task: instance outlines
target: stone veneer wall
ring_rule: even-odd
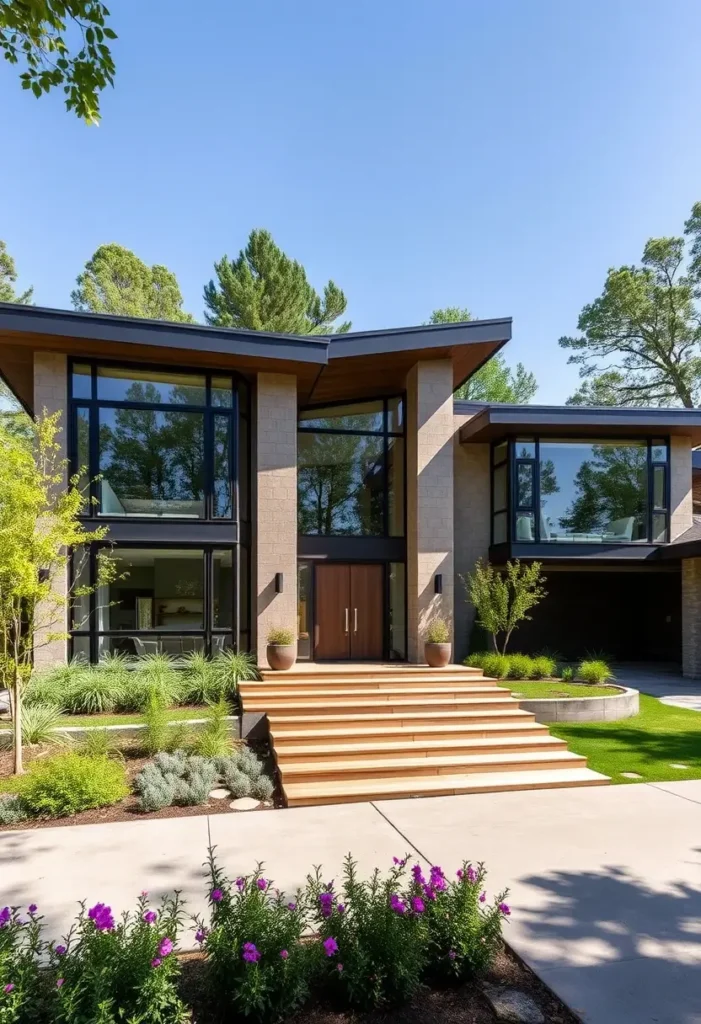
[[[67,369],[67,357],[63,354],[51,352],[35,352],[34,357],[34,407],[36,414],[61,412],[60,424],[61,432],[59,438],[62,447],[61,459],[67,456],[68,406]],[[48,633],[67,630],[65,615],[52,623],[45,623],[43,629],[37,632],[37,644],[35,648],[34,663],[38,669],[61,663],[65,663],[67,659],[67,641],[62,639],[44,641],[43,637]],[[66,573],[64,572],[55,579],[55,587],[65,595],[68,586]]]
[[[425,631],[434,617],[444,618],[453,628],[454,571],[453,560],[454,530],[453,487],[453,436],[454,432],[452,364],[450,360],[431,360],[417,363],[407,376],[407,585],[408,599],[407,636],[408,658],[410,662],[423,662]],[[443,593],[437,596],[434,590],[434,576],[442,573]]]
[[[296,379],[293,375],[260,373],[257,378],[256,413],[256,502],[254,543],[256,575],[257,649],[259,664],[266,665],[266,639],[268,630],[274,626],[284,626],[296,631],[297,627],[297,394]],[[284,573],[283,594],[275,594],[275,574]]]
[[[690,438],[673,436],[671,440],[670,458],[670,540],[674,540],[693,525],[692,461]]]
[[[682,661],[683,675],[690,678],[701,678],[701,557],[682,559]]]
[[[455,569],[455,661],[460,662],[466,657],[469,640],[475,617],[475,609],[468,601],[464,584],[459,577],[472,570],[478,558],[488,559],[491,532],[490,515],[490,445],[486,443],[461,445],[459,439],[460,428],[470,417],[462,414],[454,416],[454,515],[455,543],[454,551]]]

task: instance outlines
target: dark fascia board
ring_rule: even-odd
[[[495,428],[503,427],[506,432],[516,429],[525,431],[564,430],[590,428],[597,433],[606,428],[653,433],[665,433],[671,429],[679,433],[701,431],[701,410],[669,408],[624,408],[569,406],[513,405],[501,403],[484,404],[457,400],[454,404],[455,414],[471,415],[471,419],[460,429],[460,441],[465,442],[478,439],[483,432],[494,433]]]
[[[247,331],[196,324],[184,324],[128,317],[53,309],[9,303],[0,303],[0,332],[4,331],[90,340],[128,343],[247,356],[325,365],[328,359],[329,339],[324,336],[303,336]]]
[[[544,564],[566,564],[570,565],[598,563],[605,564],[617,563],[645,562],[659,558],[662,546],[650,544],[638,544],[634,545],[545,543],[533,544],[506,543],[490,546],[490,561],[502,563],[511,558],[515,558],[526,561],[536,559]]]
[[[512,332],[512,318],[490,319],[458,323],[440,324],[351,333],[330,336],[329,359],[336,359],[396,352],[437,348],[441,349],[461,345],[489,342],[503,344],[510,340]]]

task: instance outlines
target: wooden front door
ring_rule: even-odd
[[[383,657],[384,589],[384,571],[382,565],[369,565],[329,564],[316,566],[315,593],[315,634],[314,655],[317,660],[379,660]]]

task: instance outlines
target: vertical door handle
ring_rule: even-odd
[[[357,634],[358,628],[358,611],[357,607],[355,608],[354,609],[354,632],[356,632]]]
[[[347,634],[349,631],[349,608],[345,607],[345,633]]]

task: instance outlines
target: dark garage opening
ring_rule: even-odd
[[[681,576],[679,571],[560,571],[544,566],[547,596],[534,610],[532,621],[521,624],[512,636],[510,650],[533,654],[547,649],[558,652],[567,660],[578,660],[589,654],[600,654],[612,660],[681,662]]]

